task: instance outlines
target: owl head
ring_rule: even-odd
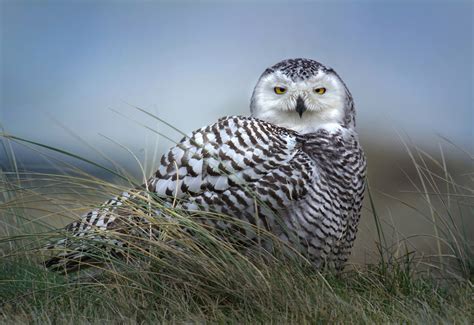
[[[352,129],[355,125],[355,114],[352,96],[343,81],[333,69],[329,68],[314,60],[300,58],[284,60],[266,69],[257,82],[251,100],[251,116],[288,128],[303,134],[313,132],[323,128],[329,131],[343,127]]]

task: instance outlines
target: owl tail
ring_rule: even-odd
[[[156,215],[156,212],[151,210],[150,199],[145,198],[143,192],[137,191],[134,193],[124,192],[120,196],[112,198],[97,208],[84,215],[78,220],[70,224],[59,234],[59,238],[50,242],[44,249],[48,257],[44,263],[45,267],[52,271],[64,274],[79,271],[93,266],[97,267],[130,255],[130,247],[139,247],[138,242],[149,241],[151,237],[156,238],[157,232],[153,226],[152,215]]]
[[[44,261],[44,265],[48,270],[62,274],[74,273],[92,267],[99,268],[114,259],[121,258],[124,254],[125,242],[117,238],[111,238],[102,234],[95,234],[91,232],[82,237],[73,237],[60,240],[45,247],[49,255],[54,255]]]

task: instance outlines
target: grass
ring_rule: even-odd
[[[172,221],[152,219],[163,230],[158,241],[115,234],[130,244],[123,252],[127,259],[118,258],[105,254],[108,262],[100,273],[63,276],[46,270],[42,267],[39,247],[46,241],[59,235],[47,221],[80,214],[96,206],[98,201],[130,187],[128,175],[111,170],[116,177],[114,181],[105,181],[70,166],[55,164],[65,169],[59,174],[20,173],[9,145],[10,141],[26,142],[19,138],[6,136],[3,140],[12,166],[10,173],[1,173],[0,211],[2,225],[0,238],[0,323],[145,323],[168,322],[275,323],[474,323],[474,293],[473,288],[474,256],[468,230],[462,222],[473,217],[473,194],[472,178],[460,185],[449,173],[443,156],[439,161],[420,149],[407,144],[407,151],[413,163],[416,177],[408,177],[421,201],[417,206],[405,203],[433,226],[433,243],[437,253],[432,256],[423,256],[409,245],[409,238],[388,237],[387,232],[391,228],[381,220],[372,187],[368,190],[366,204],[377,228],[372,240],[377,242],[379,258],[373,264],[349,265],[343,273],[335,274],[327,270],[317,271],[310,267],[304,258],[276,240],[273,250],[268,252],[258,248],[243,250],[237,244],[222,240],[222,235],[210,230],[183,211],[168,211],[175,217]],[[127,206],[137,214],[148,215],[150,209],[164,209],[159,202],[145,196]],[[81,157],[49,147],[51,150],[85,161]],[[213,218],[229,218],[221,215],[206,215]],[[260,229],[261,236],[273,236]],[[193,236],[185,229],[193,229]]]

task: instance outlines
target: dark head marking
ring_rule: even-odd
[[[274,72],[279,71],[294,80],[304,80],[309,78],[315,75],[320,71],[328,72],[333,70],[314,60],[301,58],[297,58],[295,59],[290,59],[284,60],[266,69],[262,75],[263,76]]]

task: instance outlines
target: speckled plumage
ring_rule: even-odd
[[[120,232],[130,232],[135,235],[148,235],[147,221],[130,223],[128,228],[122,225],[138,218],[129,210],[120,212],[122,202],[151,193],[169,205],[190,211],[199,210],[220,212],[266,228],[301,251],[317,268],[328,263],[341,270],[348,257],[356,235],[365,185],[365,159],[354,128],[354,108],[352,97],[342,81],[334,71],[313,60],[296,59],[283,61],[265,70],[258,83],[252,99],[252,117],[233,116],[222,118],[216,123],[195,131],[163,155],[158,170],[146,183],[147,193],[139,189],[126,193],[105,203],[101,208],[92,211],[65,229],[76,237],[91,236],[99,243],[107,237],[107,232],[118,228]],[[334,118],[324,118],[319,126],[303,128],[297,125],[293,127],[282,127],[261,119],[259,115],[262,103],[259,92],[266,91],[265,78],[272,73],[282,74],[286,86],[304,101],[308,101],[308,115],[316,121],[325,110],[335,109],[342,114],[333,114]],[[304,82],[304,86],[321,73],[336,85],[333,96],[345,97],[321,106],[311,109],[309,102],[311,96],[299,82]],[[46,265],[53,269],[62,267],[73,269],[80,260],[87,258],[88,252],[67,240],[52,243],[51,247],[63,247],[69,250],[49,260]],[[205,220],[211,225],[219,229],[231,228],[230,224],[220,221]],[[255,234],[248,232],[245,237],[252,240]],[[121,241],[115,241],[113,245],[122,246]]]

